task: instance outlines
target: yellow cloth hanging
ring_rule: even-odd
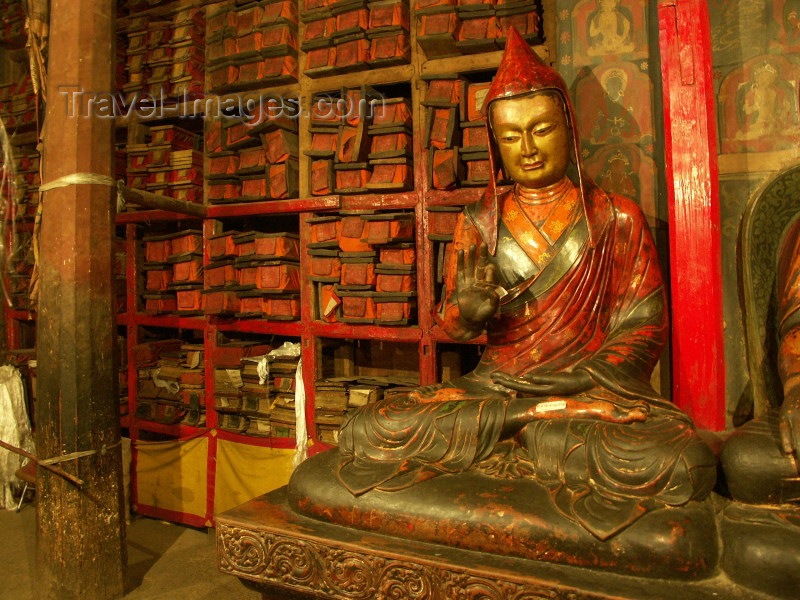
[[[137,502],[144,505],[205,518],[207,511],[208,487],[208,451],[209,441],[206,434],[188,439],[154,442],[136,440],[133,445],[137,457],[136,468]]]
[[[216,458],[216,474],[214,504],[214,513],[218,514],[277,488],[287,484],[293,469],[292,464],[294,449],[277,449],[266,447],[254,446],[218,439]]]

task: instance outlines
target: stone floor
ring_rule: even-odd
[[[219,572],[216,565],[214,529],[200,530],[158,520],[133,515],[128,530],[128,568],[125,600],[260,600],[260,594],[246,588],[234,577]],[[20,511],[0,509],[0,600],[39,600],[34,593],[36,512],[35,503],[25,503]]]

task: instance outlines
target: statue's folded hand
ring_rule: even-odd
[[[508,408],[512,420],[519,423],[539,419],[557,419],[564,418],[600,420],[617,423],[632,423],[646,420],[650,411],[649,405],[643,400],[626,400],[620,399],[616,401],[577,395],[594,387],[594,382],[586,371],[579,370],[571,372],[554,372],[530,374],[523,377],[517,377],[501,372],[492,373],[492,378],[494,382],[521,393],[511,401]]]
[[[501,372],[496,372],[491,375],[493,381],[513,390],[534,396],[571,396],[590,389],[595,385],[587,371],[579,370],[570,372],[546,372],[532,373],[522,377],[517,377]]]

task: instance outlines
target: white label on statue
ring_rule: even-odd
[[[535,411],[537,413],[548,412],[558,410],[562,410],[566,408],[567,404],[565,400],[557,400],[553,401],[543,402],[537,405]]]

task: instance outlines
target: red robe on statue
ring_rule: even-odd
[[[600,538],[612,535],[646,512],[650,500],[677,505],[706,494],[713,484],[714,457],[697,436],[689,418],[650,387],[649,378],[667,337],[664,287],[652,238],[638,207],[629,199],[608,196],[596,187],[583,212],[574,184],[565,180],[553,210],[538,227],[531,221],[523,201],[511,191],[500,198],[501,214],[496,255],[491,258],[506,294],[497,315],[487,324],[488,343],[478,367],[471,374],[448,383],[414,392],[407,398],[370,404],[351,414],[340,435],[340,480],[352,492],[400,489],[436,475],[467,470],[491,456],[502,439],[509,397],[517,394],[491,381],[491,373],[499,371],[521,377],[533,372],[583,369],[591,375],[595,387],[574,397],[580,400],[606,400],[625,410],[644,404],[649,413],[644,422],[623,424],[597,420],[560,418],[556,409],[545,419],[529,422],[516,437],[534,472],[533,477],[552,489],[555,505],[567,516],[578,521]],[[459,316],[454,294],[457,250],[480,244],[483,238],[475,213],[479,205],[466,208],[458,223],[446,278],[448,285],[438,319],[446,331]],[[559,397],[543,399],[557,404]]]

